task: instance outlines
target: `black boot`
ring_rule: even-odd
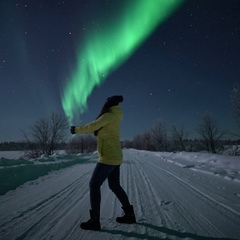
[[[126,207],[122,207],[123,211],[124,211],[124,215],[121,217],[117,217],[116,220],[118,223],[122,223],[131,224],[136,223],[136,220],[133,207],[131,204],[130,206]]]
[[[90,216],[91,218],[86,222],[84,222],[80,224],[80,228],[84,229],[85,230],[92,230],[97,231],[101,230],[100,221],[99,222],[100,214],[96,212],[93,212],[91,209],[90,211]]]

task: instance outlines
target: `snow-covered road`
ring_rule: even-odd
[[[240,182],[228,180],[221,177],[193,170],[189,166],[185,167],[170,162],[166,156],[157,153],[132,150],[124,150],[124,163],[121,168],[122,185],[128,194],[131,202],[134,206],[136,214],[137,224],[131,225],[122,225],[115,222],[115,218],[122,214],[121,206],[113,194],[108,188],[107,183],[102,186],[102,198],[101,221],[102,228],[101,232],[84,231],[79,228],[79,223],[89,219],[89,202],[88,183],[97,159],[91,159],[87,162],[54,172],[38,179],[25,184],[15,190],[11,191],[0,197],[0,240],[18,239],[45,240],[49,239],[60,240],[74,240],[78,239],[91,240],[102,239],[106,240],[111,239],[193,239],[197,240],[202,239],[206,240],[215,239],[240,239]]]

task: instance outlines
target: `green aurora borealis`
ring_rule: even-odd
[[[114,13],[115,21],[105,21],[100,28],[94,29],[90,29],[86,35],[84,43],[77,50],[77,57],[76,64],[69,80],[64,87],[61,99],[63,108],[71,123],[75,113],[82,114],[87,108],[87,100],[93,91],[94,87],[98,86],[106,79],[108,75],[126,61],[133,53],[149,36],[159,24],[165,20],[184,0],[155,0],[151,1],[141,0],[132,0],[124,11],[120,13]]]

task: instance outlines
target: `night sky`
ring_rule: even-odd
[[[236,128],[232,113],[231,94],[235,83],[240,83],[240,0],[186,0],[162,23],[155,30],[136,50],[128,59],[110,73],[100,85],[94,88],[87,100],[87,110],[73,119],[73,124],[78,125],[84,124],[95,119],[99,113],[106,98],[115,94],[124,96],[124,102],[120,104],[124,112],[124,118],[121,125],[121,139],[132,139],[137,133],[142,133],[153,125],[157,119],[162,119],[168,128],[172,125],[182,126],[191,133],[188,137],[194,137],[196,133],[196,126],[206,112],[211,113],[218,122],[220,127],[235,132]],[[52,111],[64,114],[61,98],[65,87],[75,70],[79,49],[86,41],[90,30],[95,32],[97,37],[100,24],[117,22],[123,10],[128,8],[129,0],[67,0],[63,1],[55,0],[21,0],[17,1],[9,0],[2,0],[0,4],[0,84],[0,142],[7,141],[19,141],[23,139],[21,130],[25,130],[37,120],[48,117]],[[80,112],[79,106],[75,105],[75,112]]]

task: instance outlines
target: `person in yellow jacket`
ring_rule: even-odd
[[[117,96],[108,97],[97,119],[90,123],[82,126],[71,126],[71,134],[94,133],[97,137],[98,153],[99,159],[93,173],[89,184],[90,188],[90,201],[91,205],[90,214],[90,220],[87,221],[80,224],[80,228],[87,230],[101,230],[100,219],[100,211],[101,193],[100,188],[104,181],[108,179],[109,188],[113,191],[121,203],[125,214],[121,217],[117,217],[116,220],[119,223],[126,223],[130,224],[136,222],[133,206],[130,203],[126,193],[120,184],[120,166],[122,163],[123,156],[120,141],[120,122],[123,117],[123,113],[118,104],[123,101],[123,96]]]

